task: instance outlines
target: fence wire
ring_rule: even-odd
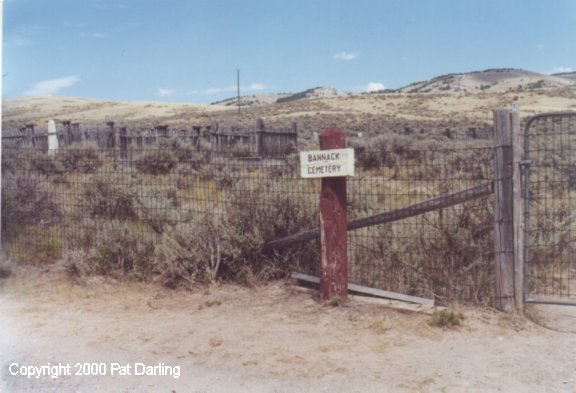
[[[529,216],[526,223],[527,237],[525,254],[527,267],[526,271],[528,296],[545,300],[556,300],[576,302],[576,134],[576,113],[538,115],[531,119],[525,130],[525,159],[532,162],[526,173],[526,186]]]
[[[253,159],[240,152],[226,156],[200,151],[184,143],[142,149],[123,156],[119,149],[100,149],[95,146],[71,145],[51,155],[38,148],[4,144],[2,158],[2,237],[4,251],[14,259],[38,264],[57,262],[76,275],[102,274],[146,280],[159,280],[167,285],[218,278],[248,280],[255,278],[287,277],[292,270],[319,275],[319,241],[309,241],[282,251],[261,252],[266,242],[318,227],[318,207],[320,180],[300,179],[298,155],[274,159]],[[492,198],[484,198],[399,221],[349,231],[349,274],[351,282],[413,295],[432,296],[443,301],[489,302],[493,295],[493,267]],[[433,150],[391,150],[357,150],[356,176],[348,179],[348,219],[364,217],[409,206],[415,203],[489,182],[492,178],[492,148],[476,148]]]

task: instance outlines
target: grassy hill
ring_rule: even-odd
[[[104,123],[109,120],[130,127],[150,127],[160,124],[186,128],[196,125],[208,125],[215,120],[224,125],[241,125],[254,124],[256,118],[264,119],[266,126],[273,128],[287,128],[292,120],[296,121],[303,138],[309,138],[314,131],[320,131],[331,126],[338,126],[353,135],[359,132],[393,132],[411,134],[443,133],[448,128],[457,133],[463,133],[470,127],[490,127],[492,120],[491,110],[498,108],[508,108],[515,97],[519,98],[522,117],[544,112],[576,110],[576,82],[572,81],[574,73],[549,76],[511,68],[441,76],[426,82],[419,82],[394,92],[360,93],[343,93],[327,88],[316,88],[290,95],[269,95],[268,100],[257,105],[244,105],[239,114],[235,104],[224,102],[213,105],[202,105],[185,103],[135,102],[117,102],[65,97],[23,97],[3,100],[3,130],[20,128],[25,123],[45,124],[50,118],[57,121],[69,120],[82,123]]]
[[[490,91],[499,92],[532,90],[546,88],[559,88],[571,86],[576,86],[576,79],[571,79],[571,74],[567,74],[547,75],[525,70],[509,68],[502,69],[491,69],[466,73],[449,74],[437,77],[427,81],[413,83],[398,90],[403,92],[412,93],[466,92],[475,92]]]

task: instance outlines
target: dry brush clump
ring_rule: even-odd
[[[493,258],[491,248],[493,243],[491,207],[485,199],[474,202],[468,202],[462,206],[450,208],[397,222],[385,224],[359,230],[357,234],[351,231],[353,253],[351,263],[351,276],[361,284],[378,287],[383,286],[389,290],[420,296],[435,297],[439,302],[466,301],[477,303],[487,303],[492,297]]]
[[[57,199],[57,195],[50,188],[48,184],[48,180],[45,176],[18,172],[15,173],[9,172],[2,175],[2,203],[1,207],[2,227],[2,231],[3,235],[9,234],[11,230],[29,225],[49,226],[58,224],[62,217],[62,209]]]
[[[191,221],[180,223],[170,228],[162,237],[155,250],[156,268],[159,275],[158,279],[165,285],[172,287],[181,283],[192,284],[196,282],[211,282],[219,278],[220,267],[224,260],[234,255],[235,251],[227,238],[229,234],[223,216],[207,213],[195,216]]]
[[[55,160],[59,161],[66,171],[70,172],[91,173],[95,172],[103,165],[102,152],[95,143],[90,142],[86,142],[81,144],[74,144],[60,149],[55,157]]]
[[[152,277],[154,264],[151,256],[154,252],[155,244],[153,237],[144,229],[135,228],[132,223],[126,221],[112,220],[101,221],[97,220],[84,221],[82,228],[78,228],[79,233],[75,235],[84,239],[84,248],[79,248],[73,244],[65,256],[63,263],[70,274],[79,276],[88,275],[107,275],[115,277],[148,281]]]
[[[79,193],[74,216],[84,218],[74,223],[68,223],[73,229],[68,237],[69,251],[63,260],[68,271],[76,275],[105,274],[132,279],[157,280],[168,286],[187,285],[196,282],[207,282],[219,279],[229,280],[251,284],[257,281],[287,276],[295,266],[308,264],[318,252],[314,248],[302,247],[291,252],[266,254],[261,251],[265,242],[314,226],[315,216],[307,200],[297,195],[270,192],[282,179],[251,178],[236,180],[234,184],[220,189],[222,202],[228,207],[221,213],[209,211],[192,213],[188,204],[193,203],[181,197],[178,189],[169,185],[157,186],[166,183],[165,175],[155,175],[150,180],[133,171],[124,172],[107,169],[89,175]],[[236,173],[225,166],[225,161],[215,160],[216,172]],[[205,182],[219,184],[222,179],[204,178],[197,172],[195,183]],[[249,173],[262,170],[245,168]],[[148,181],[156,183],[156,187],[147,185]]]

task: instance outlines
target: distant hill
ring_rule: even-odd
[[[307,100],[325,98],[345,97],[350,94],[343,92],[341,92],[333,88],[321,87],[314,87],[316,88],[309,89],[299,93],[288,95],[289,96],[279,98],[275,103],[284,103],[303,100]]]
[[[341,97],[349,95],[349,93],[341,92],[336,89],[327,87],[316,87],[297,93],[278,93],[253,95],[240,97],[240,107],[246,107],[268,105],[300,101],[333,97]],[[238,101],[237,97],[232,97],[224,100],[215,102],[210,105],[238,106]]]
[[[565,79],[576,82],[576,72],[567,72],[565,73],[560,73],[552,74],[552,76]]]
[[[292,95],[290,93],[271,93],[267,94],[260,94],[245,96],[240,96],[240,107],[249,107],[266,105],[270,105],[276,103],[278,99]],[[238,104],[238,97],[231,97],[229,98],[211,103],[210,105],[228,106],[232,106],[236,107]]]
[[[557,88],[576,85],[576,79],[573,73],[551,75],[547,75],[521,69],[505,68],[500,69],[490,69],[482,71],[477,71],[465,73],[457,73],[439,76],[426,81],[416,82],[397,90],[406,93],[431,93],[454,92],[503,92],[513,90],[529,90],[545,88]]]
[[[389,89],[384,91],[374,92],[369,94],[404,93],[445,93],[466,92],[470,93],[491,92],[495,93],[529,91],[540,89],[552,89],[576,87],[576,72],[561,73],[549,75],[520,69],[508,68],[501,68],[461,73],[455,73],[438,76],[426,81],[415,82],[395,90]],[[317,87],[294,93],[277,93],[259,94],[240,97],[240,107],[256,107],[328,98],[334,98],[351,96],[355,94],[344,92],[328,87]],[[235,107],[239,104],[236,96],[210,104],[227,107]]]

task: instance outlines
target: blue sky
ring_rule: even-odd
[[[3,96],[42,95],[77,96],[97,99],[209,103],[235,95],[236,70],[240,68],[242,93],[295,92],[317,86],[327,86],[357,92],[383,88],[395,88],[443,74],[504,67],[514,67],[544,73],[576,70],[576,0],[241,0],[4,0],[3,47]]]

